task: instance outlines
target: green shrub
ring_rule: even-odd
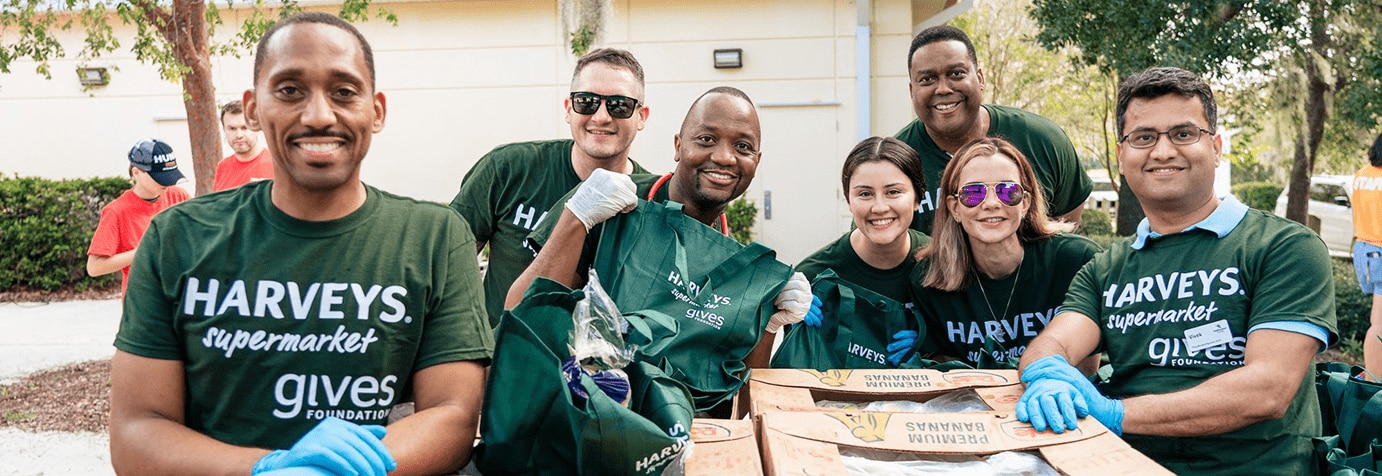
[[[1344,259],[1336,258],[1331,260],[1333,264],[1333,280],[1335,288],[1335,301],[1338,332],[1341,341],[1352,339],[1361,342],[1369,325],[1369,316],[1371,304],[1371,297],[1363,293],[1358,285],[1357,278],[1352,262]]]
[[[1275,209],[1276,203],[1284,188],[1282,184],[1271,182],[1246,182],[1233,185],[1231,189],[1232,194],[1249,207],[1255,209],[1271,212]]]
[[[1090,208],[1086,208],[1082,210],[1081,219],[1081,223],[1077,233],[1087,236],[1100,235],[1114,235],[1111,216],[1106,212]]]
[[[752,229],[756,221],[757,208],[755,204],[742,197],[730,204],[724,211],[730,231],[731,236],[740,243],[748,245],[752,240]]]
[[[0,177],[0,249],[6,250],[0,256],[0,291],[19,284],[48,291],[69,285],[81,289],[119,279],[119,275],[109,275],[100,279],[89,279],[85,272],[86,252],[100,216],[100,209],[130,187],[130,180],[122,178],[73,179],[56,181],[40,177]]]
[[[1126,239],[1130,239],[1131,238],[1112,234],[1087,234],[1085,236],[1098,244],[1102,250],[1107,250],[1116,242]]]

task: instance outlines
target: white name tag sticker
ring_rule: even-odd
[[[1208,324],[1185,330],[1185,340],[1188,352],[1196,352],[1219,345],[1230,343],[1233,338],[1229,325],[1226,320],[1220,320]]]

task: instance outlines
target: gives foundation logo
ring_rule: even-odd
[[[861,413],[857,414],[841,413],[832,413],[828,415],[839,421],[849,428],[851,435],[865,443],[874,443],[883,441],[890,414],[884,413]]]
[[[823,384],[835,387],[844,387],[852,371],[853,370],[837,370],[819,371],[807,369],[802,370],[813,375]]]

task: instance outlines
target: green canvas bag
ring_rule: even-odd
[[[674,317],[680,323],[677,337],[661,347],[639,349],[646,361],[660,364],[691,390],[696,408],[703,412],[731,398],[747,379],[748,368],[743,360],[759,342],[774,308],[772,301],[793,273],[790,267],[776,260],[774,251],[761,244],[743,245],[684,214],[681,204],[675,202],[657,203],[640,201],[635,210],[604,222],[592,266],[598,274],[608,293],[621,310],[652,310]]]
[[[818,274],[812,285],[813,294],[822,301],[822,326],[815,328],[800,324],[792,326],[788,331],[772,360],[772,366],[780,368],[804,368],[822,371],[833,369],[876,369],[893,368],[886,360],[888,354],[886,348],[895,332],[910,329],[925,334],[919,314],[914,309],[907,309],[904,304],[839,277],[833,270],[826,270]],[[924,339],[919,334],[918,343]]]
[[[495,353],[489,370],[480,426],[481,442],[473,454],[477,468],[485,475],[531,474],[554,475],[594,474],[603,475],[657,475],[680,455],[688,441],[693,410],[689,391],[654,363],[637,360],[623,369],[629,375],[631,396],[628,409],[603,393],[588,375],[581,375],[580,383],[590,397],[583,405],[573,402],[560,363],[569,356],[568,344],[573,326],[571,313],[584,294],[542,277],[534,281],[519,306],[505,312],[496,331]],[[675,336],[678,323],[665,315],[645,312],[626,316],[629,323],[628,343],[654,347]]]
[[[1321,468],[1329,474],[1348,468],[1359,471],[1381,471],[1382,467],[1377,467],[1377,447],[1382,444],[1382,383],[1354,378],[1363,368],[1336,362],[1316,363],[1316,389],[1319,400],[1324,440],[1332,442],[1322,448],[1321,439],[1316,439],[1316,455],[1321,461]]]

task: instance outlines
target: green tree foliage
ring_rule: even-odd
[[[50,60],[67,56],[55,33],[80,28],[85,34],[82,48],[77,56],[83,63],[114,52],[122,47],[114,32],[111,21],[116,20],[135,27],[134,43],[128,47],[140,62],[156,66],[162,78],[182,86],[198,194],[209,192],[214,181],[215,164],[220,157],[220,134],[210,55],[236,55],[250,51],[264,31],[276,20],[301,10],[296,0],[273,2],[266,0],[240,1],[241,6],[252,9],[249,18],[229,42],[212,42],[216,28],[223,25],[218,4],[198,0],[124,0],[116,2],[105,0],[0,0],[0,53],[0,72],[9,73],[11,63],[26,59],[34,62],[37,73],[51,79]],[[339,10],[340,16],[350,21],[363,21],[374,15],[396,25],[397,19],[390,11],[369,7],[370,0],[343,0]],[[236,0],[227,0],[226,7],[236,7]]]
[[[97,279],[88,279],[85,274],[86,252],[100,217],[100,210],[130,187],[130,180],[122,178],[105,178],[55,181],[40,178],[0,177],[0,248],[7,251],[0,254],[0,291],[18,285],[48,290],[71,285],[81,289],[87,286],[120,279],[118,273]]]
[[[748,244],[752,242],[752,229],[756,222],[757,206],[752,202],[742,197],[730,204],[724,211],[731,236],[741,244]]]
[[[1304,221],[1308,177],[1312,173],[1332,112],[1344,105],[1354,106],[1356,111],[1344,116],[1357,127],[1375,127],[1382,95],[1378,80],[1382,49],[1378,42],[1378,27],[1382,14],[1382,4],[1374,0],[1269,0],[1140,2],[1133,4],[1119,0],[1035,0],[1032,15],[1043,28],[1037,39],[1049,49],[1078,48],[1081,62],[1121,76],[1152,66],[1177,66],[1196,72],[1221,85],[1220,92],[1262,94],[1261,100],[1278,119],[1277,136],[1289,139],[1291,170],[1289,180],[1294,185],[1287,216]],[[1335,141],[1353,136],[1347,127],[1334,131]],[[1129,200],[1120,200],[1120,223],[1127,214],[1123,207],[1134,204]]]
[[[1351,339],[1361,342],[1370,323],[1371,297],[1363,293],[1358,284],[1355,270],[1351,261],[1340,259],[1332,259],[1333,265],[1333,279],[1335,287],[1335,302],[1338,331],[1341,341]]]

